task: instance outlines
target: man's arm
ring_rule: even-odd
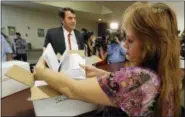
[[[84,48],[84,37],[79,31],[80,35],[80,48],[79,49],[83,50]]]
[[[28,51],[28,44],[27,40],[24,39],[24,46],[26,51]]]
[[[49,44],[47,43],[51,43],[51,41],[50,30],[48,30],[45,38],[44,47],[45,47]]]

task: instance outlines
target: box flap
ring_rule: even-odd
[[[70,50],[69,49],[68,54],[75,54],[75,53],[80,55],[82,57],[86,56],[85,55],[85,54],[84,50]]]
[[[11,78],[15,80],[31,87],[32,85],[33,87],[34,82],[34,78],[32,74],[33,73],[31,73],[25,69],[16,65],[13,65],[15,66],[11,67],[5,75],[9,77],[10,78]]]
[[[47,85],[43,85],[41,86],[36,86],[38,87],[34,86],[32,87],[31,90],[31,99],[29,100],[35,101],[33,100],[37,100],[49,98],[61,95],[61,94]]]

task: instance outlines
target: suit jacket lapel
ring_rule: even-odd
[[[74,30],[75,35],[78,47],[79,50],[80,48],[80,39],[79,41],[80,38],[76,30]]]
[[[61,25],[59,32],[60,30],[61,37],[60,41],[64,47],[65,48],[66,48],[65,41],[64,33],[63,28]]]

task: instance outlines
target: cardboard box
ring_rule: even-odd
[[[45,85],[36,86],[33,76],[29,71],[25,70],[25,69],[15,65],[6,73],[7,76],[24,84],[30,87],[31,92],[31,96],[28,100],[33,101],[34,108],[36,116],[47,116],[51,115],[56,116],[75,116],[89,112],[97,109],[97,105],[88,103],[82,101],[76,100],[71,100],[66,97],[58,92],[54,90],[47,85],[43,84]],[[102,59],[98,59],[98,57],[93,57],[92,59],[88,59],[92,61],[86,61],[86,63],[95,63],[100,61]],[[24,79],[23,77],[24,75]]]
[[[69,99],[65,96],[56,96],[58,97],[48,98],[50,99],[39,100],[33,101],[33,103],[36,117],[37,116],[75,116],[80,115],[85,113],[90,112],[97,109],[97,105],[88,103],[82,101],[76,100],[71,100]]]
[[[2,62],[2,74],[1,78],[2,80],[0,82],[2,82],[2,98],[18,92],[23,90],[29,88],[28,86],[23,84],[19,82],[9,78],[6,76],[5,75],[10,68],[14,65],[18,65],[19,67],[23,68],[28,71],[30,71],[30,67],[29,63],[20,61],[8,61],[6,62]]]

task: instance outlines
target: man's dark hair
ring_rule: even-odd
[[[16,32],[17,37],[18,36],[20,36],[22,35],[18,32]]]
[[[75,14],[74,10],[68,7],[64,8],[61,8],[59,11],[59,15],[63,20],[65,17],[65,11],[69,11],[74,14]]]

